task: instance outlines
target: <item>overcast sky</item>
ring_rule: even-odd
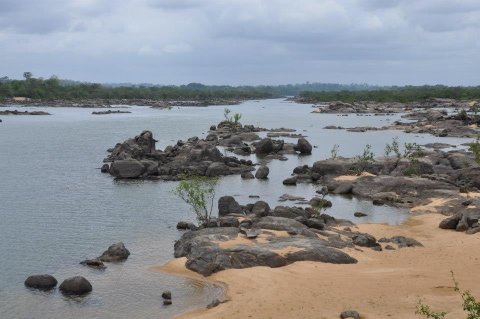
[[[30,71],[36,76],[48,77],[54,74],[62,78],[100,82],[146,82],[162,84],[184,84],[192,82],[211,84],[272,84],[314,82],[389,84],[423,84],[480,85],[480,0],[121,0],[0,0],[0,76],[21,77],[24,71]]]

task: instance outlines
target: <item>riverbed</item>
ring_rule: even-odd
[[[0,311],[2,318],[168,318],[185,311],[207,305],[220,290],[204,282],[151,272],[149,267],[162,264],[173,258],[173,243],[183,234],[174,227],[179,220],[195,221],[187,206],[171,193],[177,183],[157,181],[116,181],[107,174],[101,174],[99,168],[108,148],[147,129],[152,131],[158,141],[157,148],[162,148],[192,136],[205,137],[210,126],[223,120],[223,106],[173,108],[169,110],[138,106],[131,106],[128,114],[92,115],[92,109],[73,108],[25,107],[20,109],[49,112],[50,116],[4,116],[0,125],[0,254]],[[289,177],[295,167],[330,157],[330,151],[335,144],[339,145],[338,155],[348,157],[361,154],[367,143],[378,156],[383,155],[385,145],[397,136],[400,142],[415,142],[419,144],[438,142],[460,145],[468,140],[409,134],[398,131],[374,131],[362,133],[322,129],[328,125],[347,127],[388,125],[400,119],[401,113],[382,116],[340,116],[333,114],[311,114],[312,106],[275,99],[245,102],[227,108],[242,114],[242,123],[268,128],[291,127],[307,137],[314,147],[312,156],[287,155],[288,161],[273,160],[266,162],[251,155],[252,161],[267,164],[270,168],[269,180],[243,180],[238,176],[228,176],[221,179],[217,189],[217,196],[232,195],[243,205],[255,201],[249,195],[259,196],[273,207],[278,204],[293,206],[294,202],[280,203],[277,198],[286,193],[312,199],[318,186],[307,184],[284,186],[281,181]],[[325,212],[339,218],[346,218],[358,223],[380,223],[399,224],[409,216],[406,210],[382,206],[373,206],[370,201],[340,196],[328,196],[334,205]],[[63,297],[57,290],[47,293],[28,290],[23,285],[24,278],[36,273],[50,273],[60,281],[73,275],[83,275],[93,283],[93,293],[77,299]],[[131,253],[126,263],[110,264],[104,272],[78,265],[81,260],[98,256],[110,245],[122,240]],[[161,295],[164,290],[172,290],[173,306],[163,306]],[[352,216],[357,211],[368,212],[368,217],[359,219]]]

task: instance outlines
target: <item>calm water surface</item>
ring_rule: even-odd
[[[160,148],[192,136],[204,137],[209,126],[222,120],[224,106],[215,106],[204,108],[174,108],[170,110],[158,110],[139,106],[130,108],[131,114],[91,115],[92,109],[60,108],[24,108],[48,111],[52,116],[4,116],[0,125],[0,271],[0,318],[169,318],[183,311],[208,304],[214,295],[220,293],[215,287],[191,280],[149,271],[150,266],[162,264],[173,257],[173,242],[182,235],[174,227],[179,220],[194,220],[187,207],[170,193],[176,184],[172,182],[134,181],[116,181],[99,171],[106,149],[147,129],[153,132]],[[383,126],[400,119],[400,115],[378,116],[341,116],[325,114],[311,114],[311,106],[292,103],[281,100],[248,101],[228,108],[243,115],[242,122],[268,128],[286,127],[298,129],[315,146],[313,155],[304,157],[288,156],[288,161],[271,160],[269,181],[250,180],[244,181],[238,176],[229,176],[221,179],[218,189],[218,196],[233,194],[242,205],[253,201],[248,195],[258,195],[273,207],[279,204],[278,197],[285,193],[303,196],[308,199],[315,195],[315,186],[301,183],[295,187],[282,186],[282,180],[289,176],[296,165],[310,164],[319,159],[328,158],[333,144],[340,145],[339,156],[351,156],[359,154],[368,142],[377,154],[383,154],[385,143],[398,136],[401,141],[423,144],[438,141],[459,145],[466,140],[407,134],[397,131],[358,133],[323,129],[325,125],[354,126]],[[408,214],[400,209],[374,206],[368,201],[332,195],[333,207],[326,212],[340,218],[347,218],[357,222],[376,222],[401,223]],[[60,281],[73,275],[83,275],[91,281],[94,288],[92,293],[81,299],[64,298],[56,291],[49,293],[30,291],[22,285],[28,274],[51,273]],[[81,260],[98,256],[111,244],[122,240],[132,254],[124,264],[108,264],[106,271],[100,272],[78,265]],[[168,289],[173,292],[174,304],[168,307],[162,306],[161,292]],[[356,219],[352,214],[357,211],[370,213],[366,219]]]

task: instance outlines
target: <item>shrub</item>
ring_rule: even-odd
[[[191,206],[196,215],[200,227],[202,225],[208,227],[211,217],[212,210],[213,210],[215,194],[215,189],[218,182],[218,178],[209,178],[201,176],[189,177],[183,176],[174,192],[178,197]]]

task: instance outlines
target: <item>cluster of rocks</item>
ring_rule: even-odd
[[[108,249],[102,253],[102,255],[96,258],[92,259],[87,259],[79,263],[88,266],[94,268],[102,270],[106,268],[104,262],[120,262],[126,260],[130,254],[129,250],[125,246],[123,242],[119,242],[108,247]]]
[[[94,259],[88,259],[81,262],[81,264],[98,269],[104,269],[106,268],[103,262],[117,262],[126,260],[130,254],[121,241],[119,243],[111,245],[102,255]],[[92,285],[87,279],[81,276],[74,276],[64,280],[59,287],[59,290],[65,295],[74,295],[79,296],[84,295],[92,291]],[[57,279],[53,276],[48,274],[42,274],[40,275],[32,275],[27,278],[24,283],[25,286],[32,289],[36,289],[46,291],[54,289],[58,283]]]
[[[196,107],[214,105],[235,105],[240,103],[242,101],[235,99],[222,99],[218,98],[194,100],[167,100],[145,99],[77,99],[73,100],[61,99],[28,99],[8,98],[2,100],[2,106],[18,105],[25,106],[37,106],[60,107],[100,108],[109,108],[113,106],[123,105],[142,106],[150,106],[154,108],[168,108],[174,106],[192,106]]]
[[[68,295],[84,295],[92,291],[92,285],[88,280],[81,276],[74,276],[64,280],[59,287],[59,289],[63,294]],[[46,274],[40,275],[33,275],[28,277],[24,282],[25,286],[32,289],[36,289],[46,291],[51,290],[56,287],[58,282],[54,276]]]
[[[117,114],[122,114],[131,113],[130,111],[114,110],[109,110],[105,111],[96,111],[92,112],[92,115],[100,115]]]
[[[350,103],[339,101],[335,101],[329,103],[319,104],[312,106],[316,109],[311,113],[319,113],[342,114],[359,114],[366,113],[387,114],[404,112],[406,106],[401,103],[389,103],[367,102],[356,102]]]
[[[320,182],[327,187],[329,192],[334,194],[353,195],[369,198],[376,204],[387,204],[402,207],[411,207],[424,204],[431,198],[448,196],[454,198],[459,197],[459,192],[474,191],[480,188],[480,167],[471,153],[459,150],[446,152],[438,150],[434,151],[423,151],[420,157],[412,161],[406,159],[388,158],[377,158],[374,162],[360,163],[352,158],[340,158],[317,161],[311,166],[300,166],[294,169],[293,176],[288,178],[287,181]],[[369,173],[350,179],[337,179],[338,176],[347,175],[356,175],[361,171]]]
[[[337,219],[326,214],[319,214],[310,208],[279,206],[271,209],[268,203],[261,201],[241,206],[232,196],[224,196],[219,199],[218,203],[219,219],[212,219],[208,227],[203,226],[198,228],[191,224],[184,222],[178,224],[177,229],[190,229],[175,244],[175,257],[187,257],[186,267],[206,276],[225,269],[236,268],[244,268],[258,266],[281,267],[297,261],[305,260],[332,263],[356,263],[356,260],[340,249],[347,248],[363,247],[381,251],[382,247],[379,241],[372,235],[351,230],[354,224],[347,220]],[[404,239],[410,243],[415,241],[412,239]],[[282,231],[282,235],[277,234]],[[410,247],[415,245],[405,245]]]
[[[42,111],[28,111],[10,110],[3,110],[5,111],[0,111],[0,115],[51,115],[50,113]]]
[[[465,209],[445,219],[440,223],[439,227],[443,229],[450,229],[462,232],[466,232],[468,234],[474,234],[480,232],[480,209],[477,207],[480,207],[480,200],[475,203],[471,200],[467,200],[462,205],[469,204],[465,206],[474,205],[474,208],[469,209]]]
[[[252,162],[222,155],[214,143],[194,137],[191,138],[186,141],[178,141],[174,146],[168,146],[162,151],[155,148],[156,141],[150,131],[144,131],[139,135],[122,143],[117,144],[114,148],[109,149],[110,154],[104,161],[105,163],[112,162],[102,166],[102,172],[107,172],[118,178],[153,178],[167,180],[177,180],[184,175],[206,176],[211,177],[224,175],[239,174],[243,172],[253,170]]]

